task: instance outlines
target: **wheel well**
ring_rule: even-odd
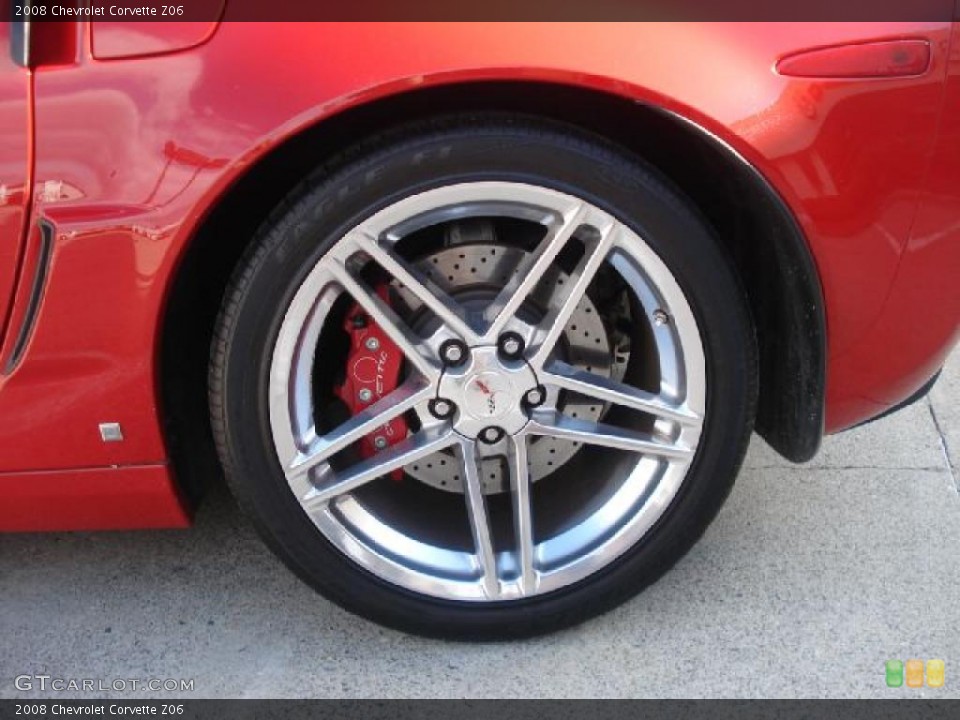
[[[657,167],[697,205],[730,253],[748,295],[757,331],[761,365],[757,430],[782,454],[795,462],[810,459],[819,447],[823,424],[825,321],[819,280],[803,236],[782,200],[757,172],[725,145],[691,123],[660,109],[593,90],[561,85],[521,82],[490,82],[420,89],[350,109],[321,122],[282,144],[249,170],[209,213],[187,250],[174,279],[161,331],[160,376],[166,435],[177,477],[189,498],[198,498],[207,479],[219,473],[207,412],[207,367],[214,324],[229,278],[253,233],[282,199],[309,171],[350,145],[401,124],[443,114],[494,111],[519,113],[573,125],[611,140]]]

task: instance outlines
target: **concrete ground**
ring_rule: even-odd
[[[826,441],[819,457],[808,466],[790,466],[756,438],[734,493],[700,544],[665,578],[627,605],[583,626],[540,639],[510,644],[455,644],[410,637],[355,618],[317,596],[272,557],[223,492],[206,504],[193,531],[0,536],[0,697],[37,698],[44,693],[15,691],[13,677],[26,674],[71,678],[193,678],[194,690],[183,697],[732,697],[960,697],[960,353],[956,353],[930,397],[898,415]],[[942,689],[888,689],[883,679],[886,659],[945,659],[946,683]]]

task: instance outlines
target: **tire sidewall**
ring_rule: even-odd
[[[613,607],[658,578],[691,547],[715,515],[731,487],[745,450],[753,420],[756,370],[754,340],[742,291],[728,259],[707,225],[677,190],[650,168],[594,137],[522,124],[497,122],[436,130],[416,129],[406,137],[385,140],[380,148],[360,148],[305,182],[263,227],[237,275],[220,323],[221,372],[211,375],[216,434],[232,490],[268,542],[292,569],[327,597],[350,610],[403,630],[448,637],[494,638],[536,634],[568,625]],[[341,236],[377,211],[411,195],[450,184],[493,180],[535,184],[576,196],[603,209],[633,229],[657,253],[676,278],[697,320],[706,361],[706,419],[695,459],[670,506],[641,541],[597,573],[566,588],[541,596],[502,603],[455,602],[419,595],[375,577],[345,556],[322,535],[290,491],[275,453],[269,419],[268,388],[273,349],[288,305],[308,273]]]

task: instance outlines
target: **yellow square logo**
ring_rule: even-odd
[[[943,660],[937,659],[932,659],[927,661],[926,670],[927,685],[930,687],[943,687],[945,678],[945,664]]]

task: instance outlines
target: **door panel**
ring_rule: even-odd
[[[4,339],[16,274],[19,265],[25,217],[29,200],[30,151],[29,102],[29,71],[13,63],[10,50],[11,23],[0,20],[0,341]]]

